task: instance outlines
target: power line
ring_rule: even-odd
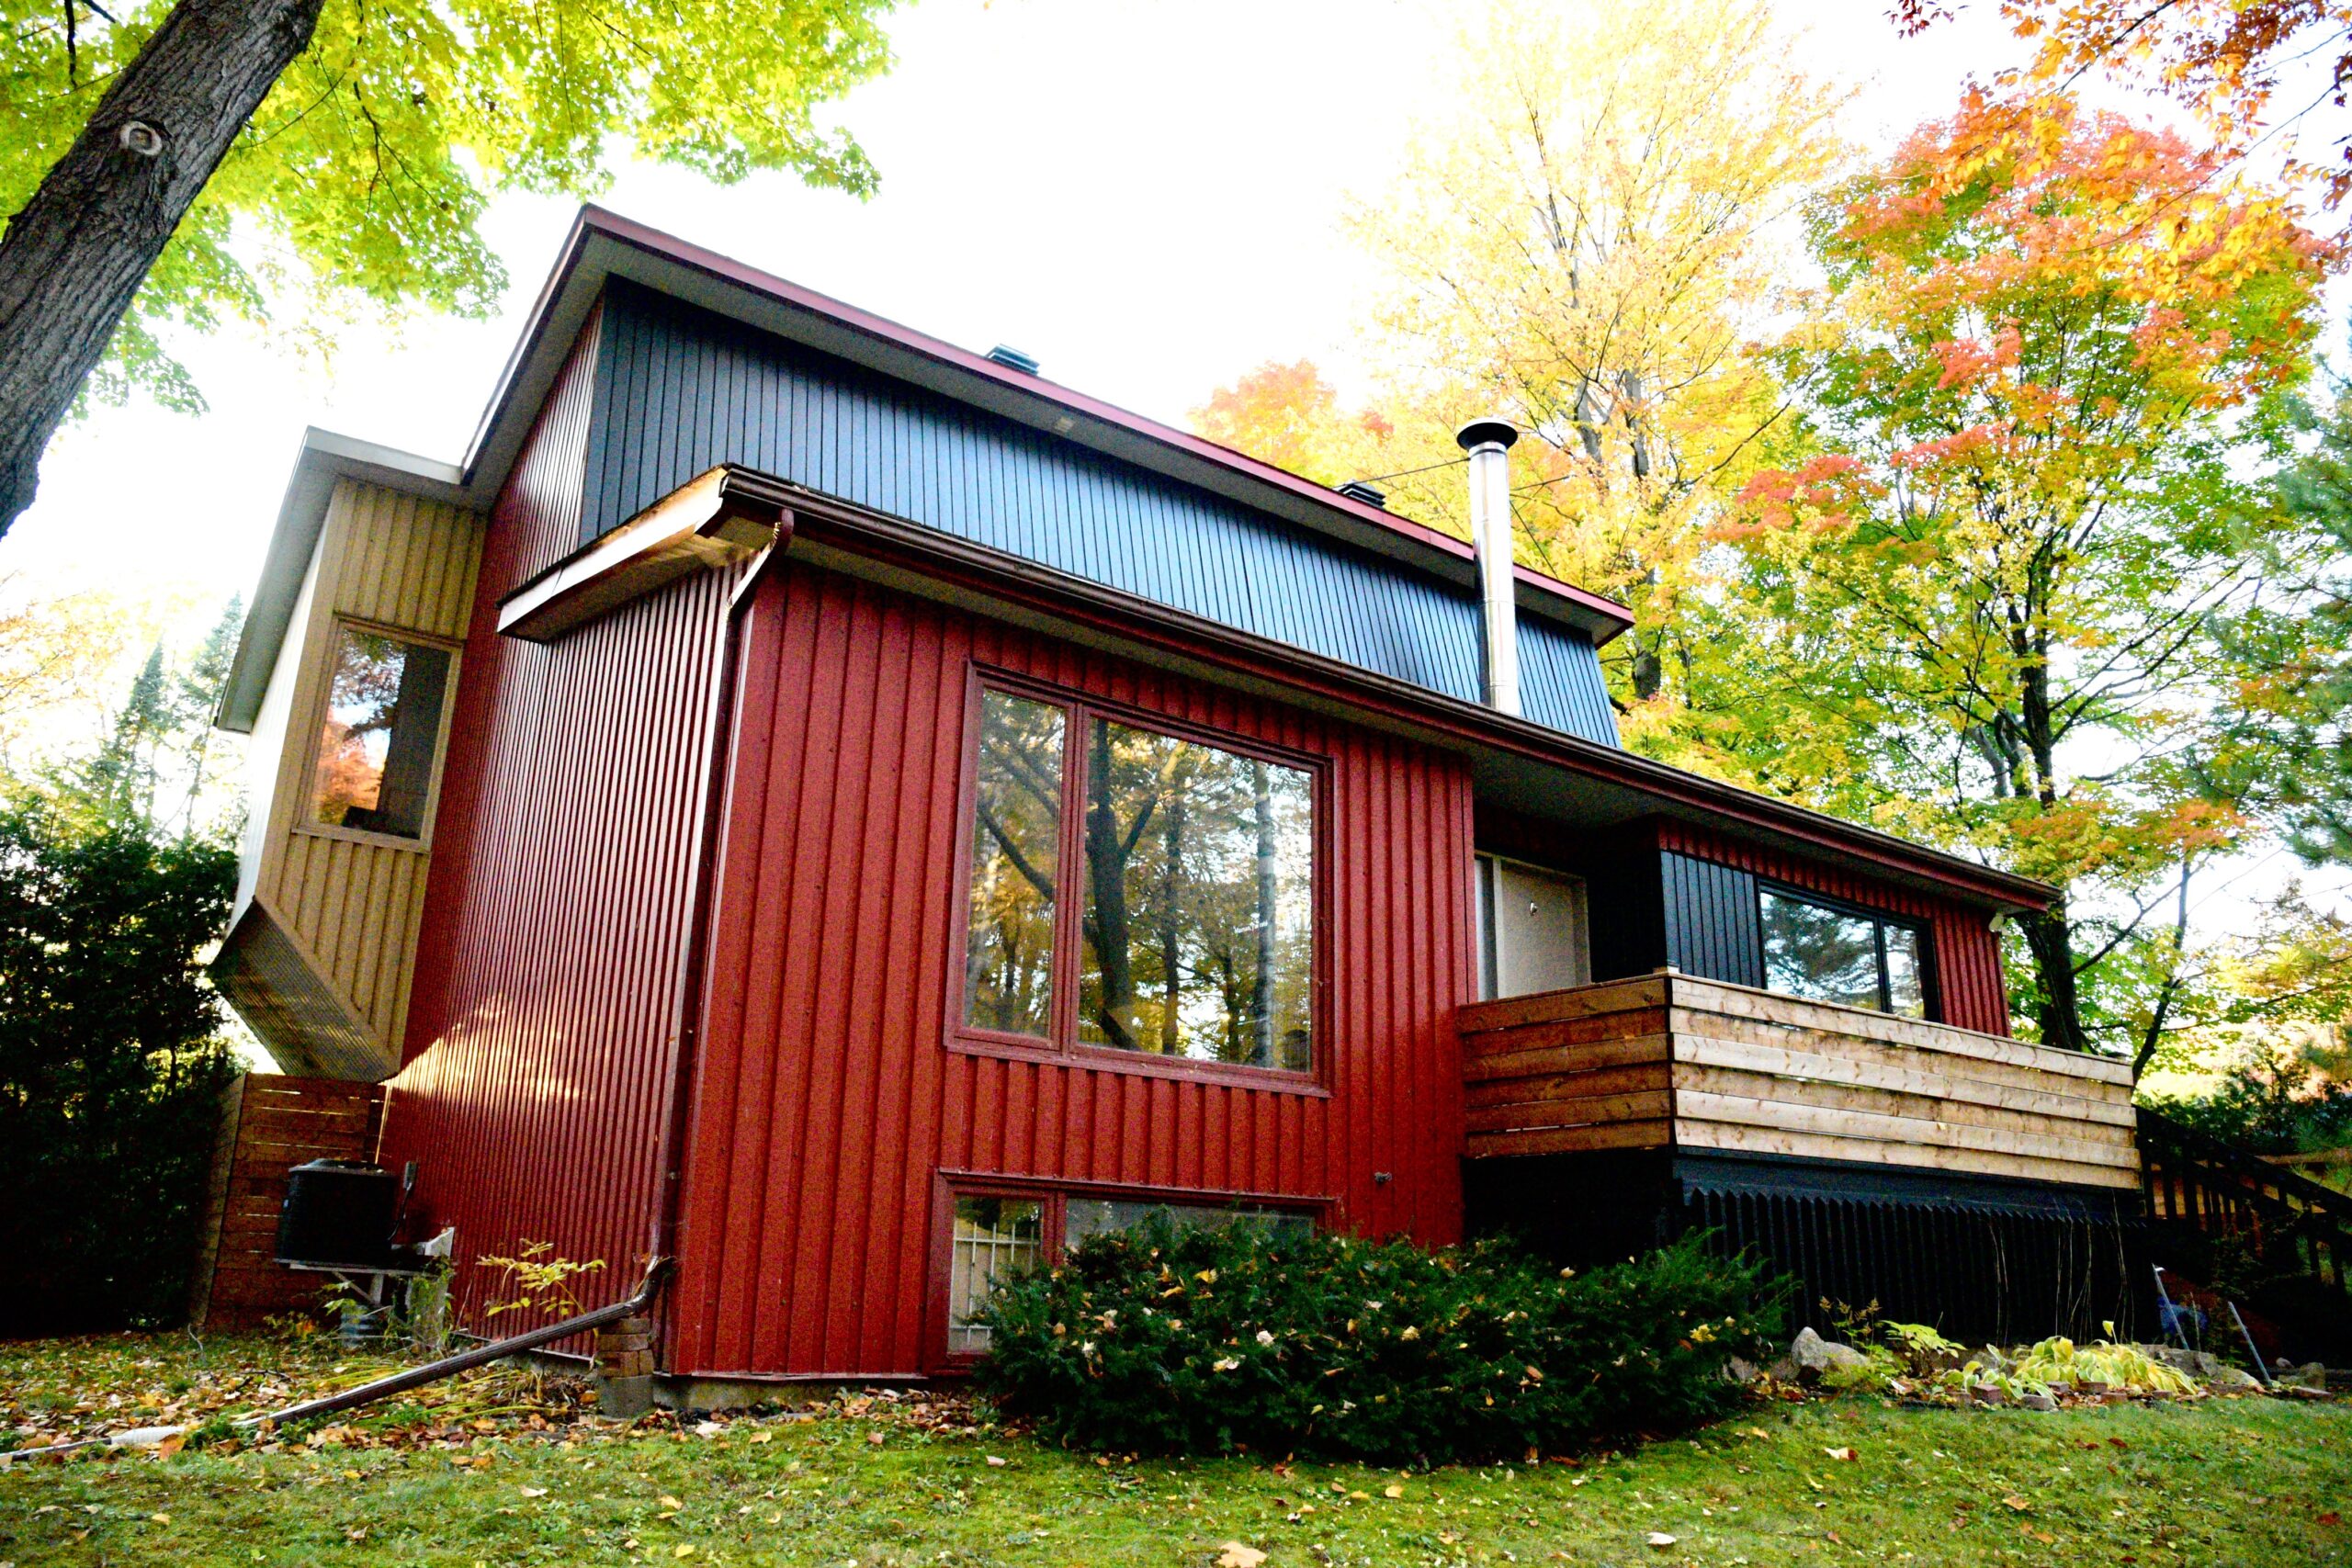
[[[1465,464],[1469,460],[1465,456],[1394,473],[1353,479],[1344,482],[1354,483],[1376,484],[1401,478],[1436,470],[1442,468]]]

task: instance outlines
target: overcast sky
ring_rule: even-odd
[[[881,192],[865,203],[770,175],[722,189],[684,173],[640,165],[621,171],[604,204],[681,236],[975,349],[1006,342],[1038,356],[1055,379],[1176,423],[1214,387],[1266,360],[1311,356],[1341,370],[1361,270],[1336,230],[1344,199],[1381,188],[1415,104],[1436,95],[1453,23],[1442,7],[1385,0],[1105,3],[1096,0],[922,0],[894,22],[897,69],[846,101],[841,114],[881,169]],[[54,443],[37,503],[0,545],[0,571],[48,588],[94,581],[178,599],[201,622],[232,592],[250,592],[300,432],[313,423],[435,457],[458,459],[572,215],[571,203],[514,197],[495,206],[487,227],[513,280],[502,316],[482,321],[416,321],[400,333],[352,329],[330,368],[305,367],[236,328],[184,348],[212,411],[196,419],[138,405],[98,412]],[[1812,30],[1818,71],[1864,84],[1853,130],[1878,141],[1949,106],[1964,78],[2007,64],[2015,46],[1987,17],[1916,42],[1895,36],[1880,0],[1788,0],[1791,21]]]

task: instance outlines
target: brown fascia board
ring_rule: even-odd
[[[749,470],[724,466],[705,472],[616,527],[517,586],[499,601],[498,630],[503,635],[544,644],[695,570],[739,563],[790,536],[792,519],[782,485]]]
[[[304,432],[253,600],[249,606],[214,721],[216,728],[249,734],[254,727],[321,533],[336,479],[346,477],[459,505],[472,504],[456,466],[311,426]]]
[[[465,464],[467,488],[484,507],[505,478],[572,342],[609,277],[627,278],[735,321],[991,412],[1455,582],[1476,586],[1476,556],[1467,543],[1211,442],[992,360],[592,206],[582,208],[486,412]],[[1600,646],[1633,626],[1631,611],[1612,601],[1519,565],[1516,597],[1521,611],[1575,626]]]
[[[1871,867],[1981,905],[2006,910],[2041,910],[2058,896],[2054,887],[1815,811],[1237,629],[769,477],[794,520],[788,553],[826,566],[843,557],[865,558],[909,578],[950,587],[985,602],[1091,632],[1094,639],[1239,676],[1294,699],[1302,692],[1355,716],[1457,749],[1490,748],[1623,789],[1713,828]]]

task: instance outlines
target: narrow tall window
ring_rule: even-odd
[[[1104,719],[1090,725],[1084,836],[1087,877],[1079,1037],[1089,1043],[1192,1059],[1306,1071],[1311,1059],[1312,894],[1312,781],[1306,772]]]
[[[313,819],[322,824],[413,839],[424,832],[452,658],[447,649],[345,626],[338,630],[314,777]]]
[[[994,691],[984,693],[975,798],[967,952],[966,1020],[977,1028],[1043,1037],[1050,1030],[1056,904],[1066,715],[1057,706]]]
[[[1923,935],[1916,926],[1863,910],[1838,907],[1780,890],[1760,891],[1760,910],[1767,988],[1804,998],[1924,1018],[1928,1012]]]

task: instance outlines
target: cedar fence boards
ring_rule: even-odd
[[[194,1328],[221,1334],[259,1328],[269,1316],[316,1308],[325,1277],[285,1269],[274,1261],[277,1227],[289,1168],[317,1158],[368,1160],[375,1155],[385,1092],[379,1084],[247,1073],[224,1090],[199,1253],[192,1279],[190,1317]]]

